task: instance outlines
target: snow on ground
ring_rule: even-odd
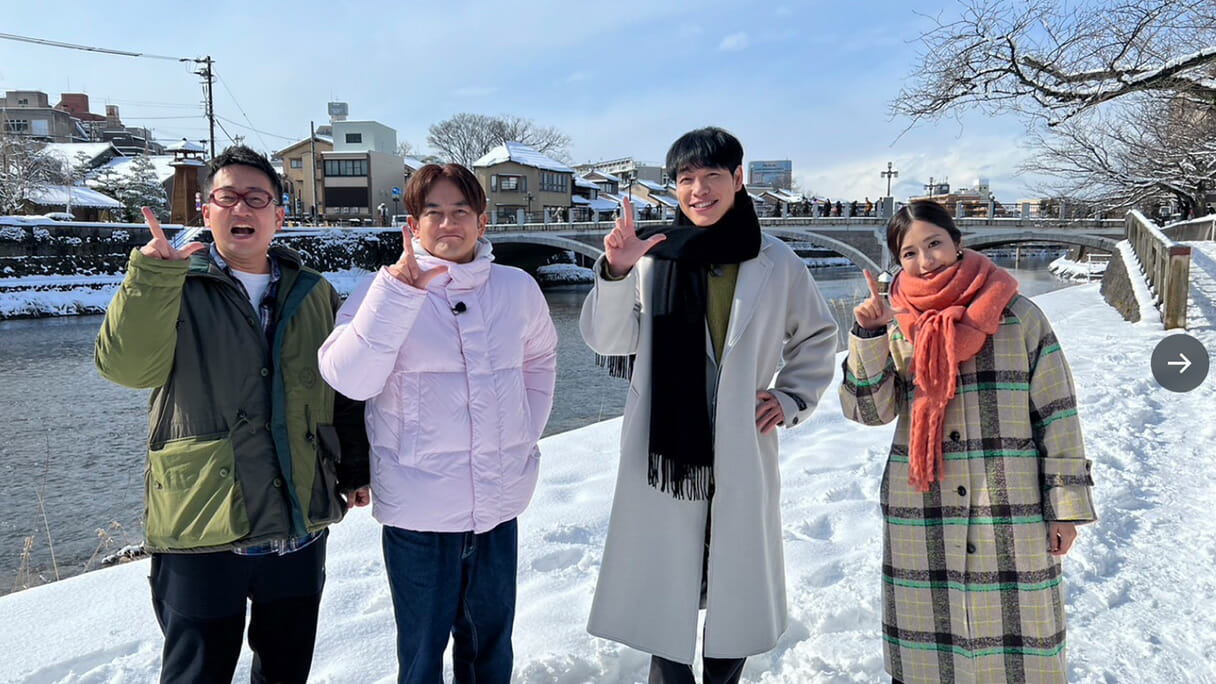
[[[1210,454],[1216,431],[1210,416],[1216,393],[1211,379],[1191,393],[1178,395],[1159,388],[1150,375],[1150,354],[1165,332],[1158,323],[1126,324],[1101,298],[1095,283],[1035,298],[1053,322],[1076,377],[1100,520],[1084,527],[1065,563],[1068,598],[1070,681],[1109,684],[1216,682],[1216,571],[1216,473]],[[842,418],[834,383],[808,425],[782,433],[783,510],[790,626],[774,651],[749,659],[743,678],[750,683],[883,682],[880,635],[880,521],[876,494],[892,429],[859,427]],[[586,635],[585,626],[607,526],[620,419],[544,439],[542,477],[532,507],[521,517],[515,680],[529,684],[645,681],[647,657],[636,651]],[[0,597],[0,682],[151,682],[156,678],[161,639],[149,605],[146,559]],[[393,616],[380,552],[379,529],[364,508],[333,529],[313,682],[391,682],[395,676]],[[1192,333],[1209,348],[1216,348],[1216,247],[1194,246]],[[236,680],[247,680],[250,656],[246,651]]]
[[[125,277],[125,273],[118,274],[67,276],[28,276],[13,278],[0,278],[0,319],[26,317],[54,316],[104,313],[115,292]],[[363,269],[353,268],[324,274],[327,279],[343,297],[347,296],[369,272]]]
[[[1089,280],[1100,279],[1105,272],[1108,262],[1104,260],[1093,260],[1081,262],[1071,260],[1066,256],[1061,256],[1050,263],[1048,267],[1050,272],[1062,278],[1073,280]]]
[[[567,263],[545,264],[536,269],[536,278],[542,285],[549,284],[590,283],[594,282],[595,277],[593,271],[589,268]]]

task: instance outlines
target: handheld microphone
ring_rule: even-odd
[[[464,313],[467,309],[467,308],[464,302],[460,301],[455,304],[451,309],[451,310],[454,315],[458,315]]]

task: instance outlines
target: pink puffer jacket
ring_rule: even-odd
[[[363,282],[340,309],[334,330],[319,351],[320,373],[330,385],[348,397],[367,400],[366,421],[371,447],[371,480],[374,517],[383,524],[416,531],[483,533],[519,515],[529,503],[538,477],[538,442],[551,410],[556,370],[556,333],[540,288],[527,273],[512,267],[492,265],[492,247],[483,238],[473,261],[461,265],[429,256],[416,240],[413,247],[423,270],[443,265],[450,269],[430,282],[425,292],[397,280],[383,268]]]

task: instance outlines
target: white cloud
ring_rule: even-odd
[[[738,32],[724,37],[717,48],[722,51],[730,51],[734,52],[743,50],[748,46],[749,42],[747,34],[743,32]]]

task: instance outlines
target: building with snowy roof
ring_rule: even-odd
[[[585,179],[599,186],[601,191],[609,193],[619,193],[621,185],[621,179],[618,177],[605,171],[597,170],[592,170],[581,174]]]
[[[99,221],[112,220],[114,214],[121,211],[125,206],[121,202],[100,192],[84,186],[49,185],[31,190],[24,204],[25,212],[32,214],[52,214],[63,212],[71,215],[72,219],[82,221]]]
[[[122,156],[121,152],[110,142],[89,142],[87,143],[48,143],[38,152],[61,163],[74,174],[85,174],[106,164],[114,159]]]
[[[661,184],[667,180],[665,169],[661,164],[637,161],[632,157],[626,157],[617,159],[603,160],[575,166],[576,171],[585,175],[593,171],[602,171],[613,175],[617,177],[622,186],[638,180],[646,180]]]
[[[473,163],[473,171],[486,190],[491,221],[495,223],[510,223],[525,222],[546,222],[569,216],[572,206],[572,200],[574,169],[522,143],[506,142],[493,148]]]

